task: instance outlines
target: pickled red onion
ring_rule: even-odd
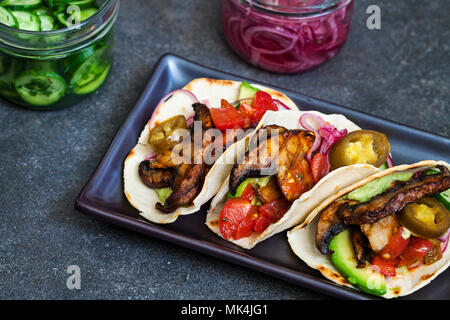
[[[157,154],[158,153],[152,153],[148,155],[145,157],[145,160],[151,160],[155,158],[156,158]]]
[[[439,239],[442,243],[441,244],[441,251],[443,254],[446,250],[448,246],[450,237],[450,228],[444,235],[439,238]]]
[[[152,115],[149,122],[147,123],[150,125],[156,113],[155,111],[157,110],[159,106],[171,97],[174,93],[179,92],[183,93],[189,96],[194,102],[194,103],[198,103],[199,101],[197,97],[191,92],[189,90],[183,89],[177,89],[173,91],[172,91],[167,94],[159,101],[154,110],[155,110]]]
[[[306,157],[309,163],[311,161],[312,155],[315,152],[319,149],[319,152],[325,156],[326,160],[326,173],[328,174],[330,166],[329,161],[329,152],[332,146],[338,141],[345,137],[348,133],[346,129],[340,130],[340,131],[330,124],[326,122],[319,116],[315,115],[311,113],[306,113],[301,116],[299,121],[302,127],[314,133],[315,139],[313,145],[307,154]]]
[[[393,161],[391,156],[389,155],[387,159],[387,164],[389,168],[393,167],[394,165]]]
[[[186,119],[186,123],[187,127],[189,127],[193,124],[195,116],[195,113],[191,115]]]
[[[279,111],[280,110],[291,110],[288,106],[279,100],[277,99],[273,99],[274,102],[277,106]]]

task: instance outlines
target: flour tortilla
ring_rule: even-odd
[[[149,131],[158,124],[177,115],[183,115],[187,118],[194,113],[192,106],[193,100],[185,93],[177,91],[169,99],[159,105],[139,137],[137,145],[129,152],[124,164],[124,192],[129,202],[138,210],[143,217],[153,222],[162,224],[174,222],[180,215],[191,214],[199,210],[201,206],[214,196],[229,173],[232,166],[221,160],[227,155],[226,159],[235,159],[237,150],[230,146],[212,167],[206,177],[201,191],[190,206],[180,207],[172,213],[163,213],[156,209],[155,205],[159,200],[157,193],[152,189],[146,186],[141,182],[138,172],[138,166],[147,156],[155,151],[148,143]],[[202,102],[213,108],[218,108],[222,99],[233,102],[238,100],[241,82],[226,80],[220,80],[204,78],[198,78],[187,84],[183,89],[190,91]],[[291,109],[298,110],[294,102],[281,92],[255,84],[251,85],[270,94],[274,99],[278,99]]]
[[[379,172],[360,181],[351,186],[347,187],[321,203],[317,208],[313,210],[304,222],[287,233],[289,243],[294,253],[310,267],[318,270],[328,279],[338,284],[352,288],[355,288],[342,277],[332,263],[329,257],[320,253],[316,247],[315,242],[315,234],[320,212],[336,200],[348,193],[376,179],[390,174],[394,172],[408,170],[419,171],[439,165],[443,165],[450,168],[449,164],[443,161],[436,161],[428,160],[409,165],[401,165]],[[399,274],[395,277],[386,277],[387,293],[382,297],[387,298],[393,298],[410,294],[428,284],[447,268],[450,263],[450,250],[446,249],[443,256],[438,262],[428,266],[424,265],[419,267],[408,273]]]
[[[246,249],[250,249],[260,242],[278,233],[288,229],[302,222],[313,209],[324,200],[344,188],[380,170],[370,165],[359,164],[353,166],[343,167],[333,171],[323,178],[310,190],[301,195],[301,197],[294,202],[288,212],[277,222],[270,225],[265,231],[260,234],[256,234],[237,240],[227,240]],[[334,114],[327,115],[316,111],[279,111],[277,112],[267,112],[259,124],[258,128],[272,124],[279,125],[291,130],[296,129],[301,129],[299,118],[306,113],[311,113],[319,116],[339,130],[346,129],[350,132],[361,129],[352,122],[342,115]],[[213,232],[222,237],[219,227],[219,216],[226,202],[227,198],[229,183],[229,177],[228,177],[217,194],[213,199],[206,220],[206,224]],[[245,149],[245,145],[257,131],[239,142],[240,146],[236,146],[240,150]]]

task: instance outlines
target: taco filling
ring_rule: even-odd
[[[348,134],[346,128],[340,131],[320,117],[306,112],[300,118],[301,129],[289,130],[279,125],[270,125],[259,129],[250,140],[248,148],[242,160],[235,164],[229,176],[228,196],[219,218],[219,227],[221,235],[227,240],[237,240],[248,237],[254,234],[262,234],[270,225],[279,221],[291,207],[292,203],[314,187],[319,181],[329,173],[331,168],[336,168],[347,165],[341,163],[347,161],[351,164],[362,163],[374,164],[372,162],[385,164],[389,155],[389,143],[383,134],[377,132],[365,130],[357,130]],[[355,150],[353,159],[347,159],[339,158],[339,164],[329,159],[329,154],[340,155],[344,150],[350,148]],[[383,148],[374,148],[374,135],[385,138]],[[366,157],[369,147],[373,154],[372,159]],[[359,142],[362,138],[366,142],[365,146]],[[348,141],[341,144],[336,148],[339,141]],[[383,149],[382,154],[378,151]]]
[[[149,155],[139,165],[139,176],[142,183],[149,188],[154,189],[157,193],[160,201],[155,206],[161,213],[170,213],[182,206],[190,205],[202,189],[205,178],[212,166],[204,162],[204,155],[209,153],[212,157],[216,151],[224,152],[225,148],[238,140],[238,130],[255,128],[267,110],[275,111],[289,108],[266,92],[253,87],[245,81],[241,85],[238,101],[231,103],[222,98],[220,108],[209,108],[206,103],[195,102],[192,106],[195,114],[187,118],[181,114],[156,124],[149,132],[148,143],[156,152]],[[181,154],[183,161],[175,161],[172,150],[183,143],[185,144],[184,150],[191,150],[190,155]],[[217,137],[208,133],[208,129],[217,129],[221,131],[221,138]],[[199,133],[201,134],[201,148],[196,148],[194,141]],[[181,133],[189,131],[190,140],[185,142],[186,136]],[[198,128],[194,122],[201,124],[200,132],[193,130]]]
[[[329,255],[332,263],[345,279],[360,290],[377,295],[386,295],[386,279],[400,274],[404,275],[423,265],[432,265],[441,259],[447,248],[450,231],[450,173],[447,167],[439,165],[431,169],[425,168],[396,172],[376,179],[350,192],[336,200],[321,211],[315,233],[315,243],[318,250],[324,255]]]

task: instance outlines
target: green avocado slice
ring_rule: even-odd
[[[349,229],[347,229],[340,233],[331,240],[329,248],[335,252],[331,256],[331,260],[333,264],[344,278],[355,287],[369,294],[380,296],[386,294],[386,281],[384,275],[378,272],[373,267],[357,268],[357,263],[351,239],[351,233]]]

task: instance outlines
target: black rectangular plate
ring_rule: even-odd
[[[242,249],[218,237],[209,230],[204,223],[208,204],[203,207],[198,213],[182,217],[172,224],[166,225],[156,225],[138,216],[138,211],[129,204],[123,193],[123,163],[128,153],[135,145],[139,135],[152,113],[155,106],[164,95],[171,91],[182,87],[195,78],[204,77],[242,81],[246,80],[255,83],[259,81],[243,78],[203,66],[171,54],[163,55],[156,65],[148,85],[120,128],[101,162],[76,200],[75,208],[84,213],[114,224],[241,265],[332,296],[347,299],[371,299],[374,298],[358,291],[338,286],[323,278],[319,272],[310,268],[293,254],[287,242],[286,232],[281,233],[259,244],[251,250]],[[393,158],[397,164],[414,162],[427,159],[442,160],[449,162],[450,139],[399,124],[367,114],[287,90],[278,89],[286,94],[303,110],[315,110],[325,113],[338,113],[343,114],[363,128],[377,130],[387,134],[391,143]],[[429,285],[405,299],[450,299],[450,273],[448,269]],[[262,84],[273,88],[271,84]]]

